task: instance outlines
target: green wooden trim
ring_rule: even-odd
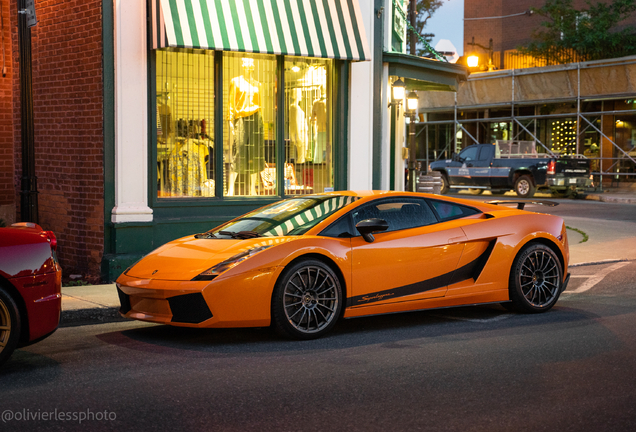
[[[437,61],[423,58],[411,55],[396,53],[388,53],[384,52],[382,56],[382,61],[389,63],[389,75],[429,82],[437,85],[442,84],[449,87],[451,91],[456,91],[460,81],[465,81],[469,73],[466,66]]]
[[[397,106],[394,104],[391,105],[390,132],[390,184],[389,186],[390,190],[395,190],[395,167],[396,161],[395,157],[396,149],[396,140],[397,114]]]
[[[282,197],[285,192],[284,188],[285,182],[284,176],[285,172],[285,100],[285,85],[284,64],[285,60],[284,56],[277,56],[277,78],[278,82],[276,87],[277,91],[276,96],[278,109],[276,111],[276,143],[275,147],[276,151],[276,193]]]
[[[220,96],[215,98],[215,103],[214,112],[215,116],[214,125],[214,144],[215,166],[215,195],[217,199],[223,197],[224,181],[224,176],[223,145],[225,121],[223,99],[223,51],[215,51],[214,56],[214,94]]]
[[[157,58],[156,51],[148,49],[148,54],[148,107],[148,137],[149,141],[148,164],[149,181],[148,194],[148,201],[152,206],[156,205],[158,199],[157,182],[158,178],[157,165],[157,111],[156,106],[157,102],[156,70],[156,62]]]
[[[332,140],[332,152],[334,160],[334,186],[335,190],[348,190],[348,154],[349,150],[348,141],[349,96],[349,74],[350,62],[346,61],[334,61],[334,68],[335,73],[334,80],[335,95],[334,96],[334,110],[333,119],[334,128]]]
[[[373,119],[372,136],[372,165],[373,169],[372,178],[372,187],[375,191],[381,189],[382,170],[383,166],[382,147],[383,136],[381,124],[382,124],[383,109],[374,109],[372,119]],[[372,103],[374,107],[378,107],[382,105],[383,72],[383,65],[382,58],[383,48],[382,43],[377,43],[372,47],[373,75],[373,95]],[[383,41],[384,28],[383,19],[376,19],[373,26],[374,41]],[[380,10],[384,5],[385,0],[375,0],[374,10]],[[386,14],[380,15],[383,18]]]
[[[103,73],[103,131],[104,147],[103,151],[104,181],[104,254],[112,253],[114,249],[113,227],[111,222],[112,210],[115,205],[115,118],[114,59],[114,31],[113,0],[103,0],[102,5]]]

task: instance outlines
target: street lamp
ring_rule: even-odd
[[[404,99],[404,95],[406,92],[406,84],[399,78],[394,81],[392,85],[391,85],[393,93],[393,101],[390,105],[397,105],[398,109]]]
[[[494,39],[490,38],[488,47],[482,45],[474,42],[474,35],[472,38],[472,42],[466,44],[475,47],[475,46],[480,48],[487,52],[488,52],[489,56],[488,61],[488,65],[483,67],[489,72],[495,70],[495,67],[492,61],[493,59],[493,40]],[[467,65],[470,67],[477,67],[479,64],[479,58],[475,53],[467,58]]]
[[[418,105],[418,96],[416,92],[412,91],[407,95],[407,108],[406,113],[410,115],[409,130],[409,158],[408,167],[409,173],[408,186],[408,190],[412,192],[416,192],[416,156],[415,123]]]

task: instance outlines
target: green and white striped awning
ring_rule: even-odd
[[[369,51],[358,0],[156,0],[151,3],[152,30],[153,48],[192,48],[327,58],[350,60],[370,60]]]

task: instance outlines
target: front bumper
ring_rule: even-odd
[[[133,278],[122,274],[116,283],[121,304],[120,313],[127,318],[176,326],[205,328],[216,327],[257,327],[270,325],[271,299],[274,283],[281,269],[276,267],[243,273],[226,278],[220,277],[210,281],[170,281]]]

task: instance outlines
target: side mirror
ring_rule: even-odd
[[[385,220],[376,218],[372,218],[361,221],[357,224],[356,223],[356,228],[360,234],[361,234],[365,241],[370,243],[374,241],[374,236],[373,238],[372,232],[384,231],[388,229],[388,224]]]

